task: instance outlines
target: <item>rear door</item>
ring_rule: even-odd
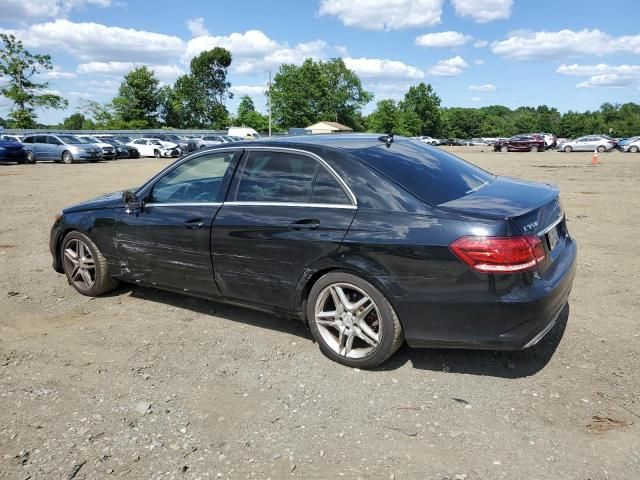
[[[219,151],[212,151],[199,155],[179,164],[170,170],[139,194],[144,203],[140,208],[128,209],[119,216],[116,226],[116,240],[120,257],[130,279],[139,283],[155,285],[208,297],[221,296],[214,279],[210,253],[211,239],[211,225],[219,209],[234,168],[234,163],[242,151],[238,149]]]
[[[47,159],[47,154],[46,150],[47,140],[45,135],[37,135],[32,139],[34,139],[33,146],[33,152],[37,160],[43,160]]]
[[[319,260],[328,257],[338,249],[354,217],[356,210],[355,199],[346,186],[328,166],[317,156],[296,150],[255,147],[247,152],[237,169],[226,200],[215,219],[212,232],[212,255],[217,283],[224,296],[231,300],[285,310],[293,310],[295,288],[305,270]]]

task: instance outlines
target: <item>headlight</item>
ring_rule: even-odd
[[[74,146],[69,146],[68,149],[73,153],[79,153],[84,151],[84,149],[80,147]]]

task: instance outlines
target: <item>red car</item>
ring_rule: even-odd
[[[543,137],[538,135],[516,135],[505,141],[501,141],[494,144],[494,151],[506,152],[511,151],[521,151],[536,152],[545,150],[545,142]]]

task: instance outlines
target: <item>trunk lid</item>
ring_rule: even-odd
[[[480,218],[493,219],[503,219],[507,222],[510,236],[538,234],[545,248],[546,256],[539,269],[544,273],[563,251],[568,233],[563,210],[559,200],[559,189],[551,185],[498,176],[495,181],[465,196],[439,205],[441,209]]]

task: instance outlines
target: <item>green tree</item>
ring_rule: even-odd
[[[162,114],[167,125],[176,128],[221,128],[228,125],[228,112],[225,106],[226,97],[231,99],[232,95],[229,91],[230,84],[227,80],[227,71],[232,61],[231,53],[223,48],[217,47],[211,50],[203,52],[191,61],[189,74],[179,77],[172,88],[165,88],[162,93],[163,101]]]
[[[263,132],[268,131],[268,117],[256,111],[254,103],[250,96],[246,95],[242,97],[238,107],[235,122],[241,126],[251,127],[258,131]]]
[[[126,123],[135,122],[145,128],[155,127],[158,123],[159,110],[162,100],[161,92],[159,86],[159,81],[156,77],[153,71],[144,66],[135,69],[128,73],[124,78],[119,88],[118,96],[113,99],[113,105],[115,112],[120,120]]]
[[[36,75],[53,68],[50,55],[35,55],[24,49],[23,44],[12,35],[0,34],[0,39],[4,45],[0,52],[0,79],[7,78],[7,84],[0,88],[0,93],[13,103],[9,116],[9,126],[17,128],[31,128],[37,126],[35,108],[65,109],[69,103],[59,95],[47,91],[49,86],[48,82],[37,82],[32,78]]]
[[[317,62],[309,58],[301,65],[283,64],[274,77],[271,90],[272,113],[274,120],[281,128],[302,127],[321,121],[336,121],[357,129],[362,128],[360,109],[373,98],[373,94],[363,89],[361,82],[355,72],[349,70],[340,58]]]
[[[440,108],[441,100],[435,92],[430,84],[421,83],[410,87],[404,98],[400,105],[401,110],[413,112],[419,118],[420,124],[420,130],[415,135],[425,135],[436,136],[440,134],[441,128],[441,113]]]
[[[367,130],[371,132],[388,134],[390,133],[407,136],[416,136],[420,134],[422,127],[422,123],[420,117],[414,111],[401,108],[394,100],[387,99],[378,102],[375,110],[371,113],[367,119]]]
[[[62,127],[69,130],[82,130],[85,123],[88,119],[81,113],[77,112],[68,117],[63,120]]]

